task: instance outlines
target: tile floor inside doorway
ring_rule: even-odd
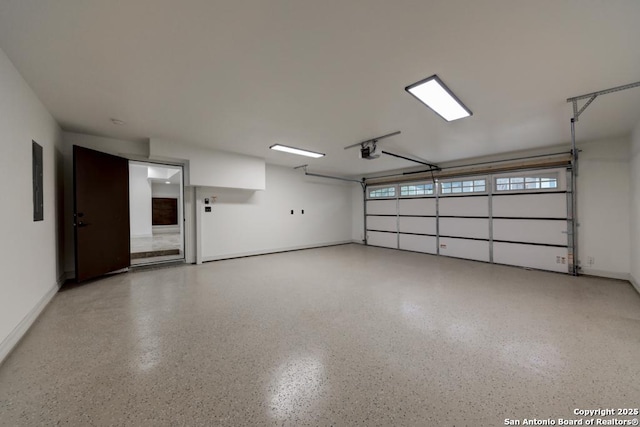
[[[152,236],[140,237],[131,237],[131,264],[135,265],[166,261],[184,258],[184,254],[182,236],[180,233],[159,233]]]
[[[182,238],[180,233],[164,233],[160,234],[155,234],[151,236],[141,237],[131,237],[131,252],[133,253],[172,249],[182,249]]]
[[[352,244],[348,245],[114,275],[60,292],[0,369],[0,424],[10,426],[56,425],[248,425],[485,426],[504,425],[504,418],[574,418],[573,409],[638,407],[640,394],[640,296],[627,282],[542,272]]]

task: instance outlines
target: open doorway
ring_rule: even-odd
[[[133,161],[129,161],[130,230],[131,248],[131,265],[153,264],[184,259],[183,181],[183,170],[181,166],[168,165]]]

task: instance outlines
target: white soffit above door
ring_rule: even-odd
[[[374,161],[359,160],[357,150],[345,152],[342,147],[399,129],[403,133],[385,142],[386,150],[439,162],[569,142],[570,107],[565,98],[640,80],[640,2],[636,0],[546,0],[534,1],[488,0],[482,1],[334,0],[311,2],[285,1],[209,1],[131,0],[124,2],[74,0],[40,1],[0,1],[0,46],[65,130],[135,140],[156,137],[267,158],[267,162],[296,167],[300,159],[267,148],[275,143],[327,153],[325,158],[309,160],[310,168],[345,174],[362,174],[414,165],[388,156]],[[581,117],[577,129],[578,140],[596,139],[627,134],[640,118],[640,88],[598,98]],[[475,114],[471,117],[448,124],[405,91],[406,86],[436,73]],[[114,127],[111,117],[121,118],[127,124]]]

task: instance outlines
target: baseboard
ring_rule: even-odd
[[[308,249],[320,248],[353,243],[350,239],[344,241],[332,242],[328,243],[287,247],[269,250],[245,252],[243,253],[226,254],[212,257],[203,257],[202,262],[216,261],[221,260],[253,256],[285,252]]]
[[[351,240],[351,243],[359,244],[363,245],[365,244],[363,240],[358,239],[355,239]]]
[[[613,272],[601,270],[587,269],[581,269],[581,274],[585,275],[601,277],[622,280],[629,281],[631,276],[627,273],[623,273]]]
[[[57,280],[58,289],[59,288],[67,281],[67,280],[72,279],[75,277],[75,272],[71,271],[67,271],[60,273],[60,274]]]
[[[58,283],[54,284],[41,299],[22,320],[0,344],[0,365],[3,362],[24,336],[44,309],[53,298],[59,289],[61,281],[67,276],[63,273],[58,279]]]
[[[638,282],[631,274],[629,277],[629,280],[632,285],[636,290],[639,294],[640,292],[640,282]]]

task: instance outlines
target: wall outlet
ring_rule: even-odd
[[[594,265],[595,264],[595,260],[594,257],[589,256],[588,258],[587,256],[587,263],[590,267]]]
[[[560,264],[561,260],[561,258],[562,257],[558,256],[556,258],[556,263]]]
[[[440,244],[440,248],[442,249],[446,249],[447,247],[447,245],[445,244]]]

